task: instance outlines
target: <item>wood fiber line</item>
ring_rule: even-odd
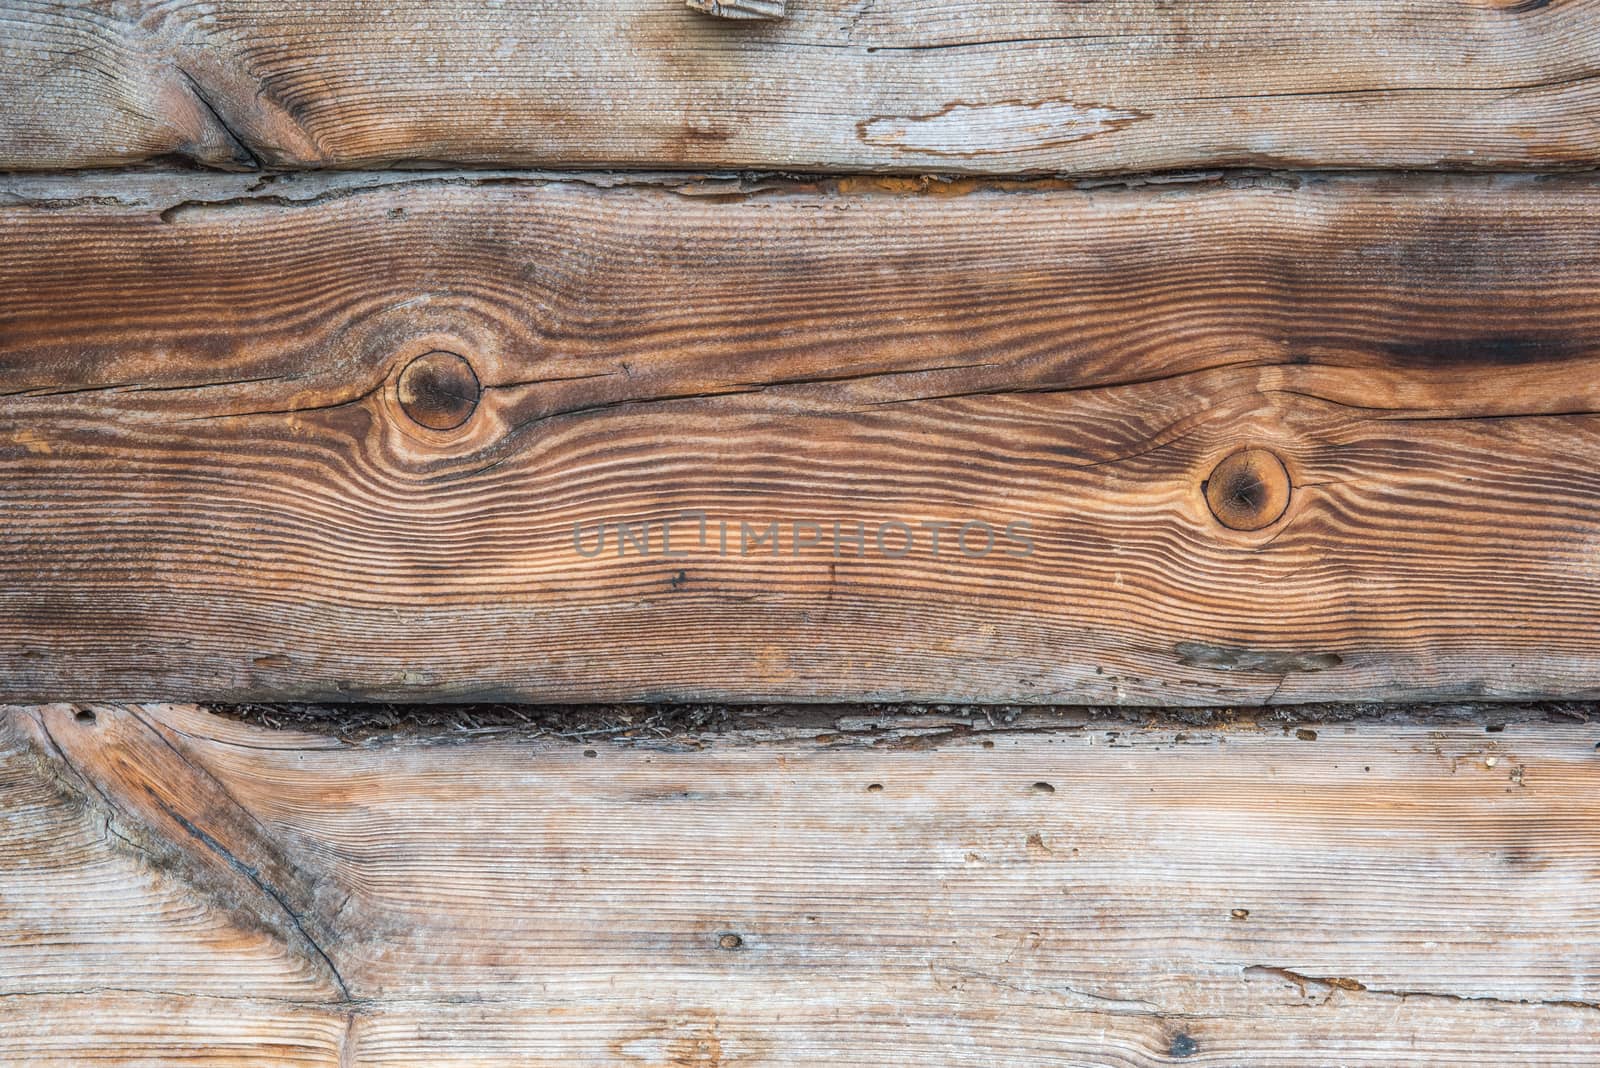
[[[1596,823],[1600,765],[1593,725],[1512,724],[1494,735],[1470,725],[1372,723],[1305,730],[985,729],[932,748],[904,744],[930,729],[926,718],[866,731],[577,744],[515,737],[342,745],[327,738],[246,727],[176,706],[0,710],[0,880],[0,1061],[26,1063],[432,1065],[972,1066],[1069,1063],[1097,1068],[1222,1064],[1251,1068],[1591,1065],[1600,1057]],[[264,887],[291,903],[318,951],[285,922]]]
[[[428,0],[347,0],[331,3],[225,0],[198,6],[139,1],[115,5],[13,0],[3,10],[8,62],[0,70],[0,169],[65,169],[177,157],[220,168],[373,167],[406,160],[525,166],[715,167],[994,173],[1123,173],[1216,166],[1548,170],[1600,163],[1600,5],[1593,0],[1217,0],[1177,3],[1125,0],[1085,3],[829,0],[796,3],[782,21],[710,19],[675,0],[577,4],[558,0],[509,0],[495,5]],[[781,3],[721,4],[721,8],[772,11]]]
[[[875,184],[662,186],[455,176],[370,187],[368,177],[329,181],[302,200],[293,181],[215,199],[203,181],[175,199],[29,201],[41,187],[17,179],[0,217],[0,693],[12,699],[906,700],[1191,704],[1593,695],[1600,660],[1600,422],[1600,185],[1588,178],[1279,178],[1136,188]],[[615,523],[648,523],[650,554],[619,554]],[[958,528],[973,522],[996,532],[988,555],[959,551]],[[744,553],[741,534],[776,522],[781,542]]]

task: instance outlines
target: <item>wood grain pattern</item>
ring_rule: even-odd
[[[920,718],[656,742],[561,742],[514,736],[344,745],[318,736],[260,731],[173,706],[9,709],[0,714],[0,1061],[33,1064],[561,1065],[854,1066],[1150,1068],[1198,1063],[1243,1068],[1588,1066],[1600,1059],[1599,757],[1593,725],[1407,725],[1168,731]]]
[[[91,167],[175,156],[218,167],[358,167],[417,160],[525,166],[728,167],[1000,173],[1107,173],[1240,165],[1351,168],[1552,169],[1600,164],[1600,4],[1592,0],[1101,0],[1093,3],[945,0],[808,0],[779,21],[711,20],[674,0],[574,4],[566,0],[512,0],[491,4],[418,0],[83,4],[49,0],[10,0],[3,6],[7,61],[0,68],[0,169]]]
[[[13,699],[825,699],[1192,704],[1595,694],[1600,657],[1600,422],[1600,184],[1591,179],[1279,180],[1088,190],[1061,187],[620,185],[464,176],[284,180],[245,196],[115,204],[45,200],[47,184],[14,180],[2,211],[0,397],[0,692]],[[1261,529],[1231,530],[1206,492],[1219,464],[1244,448],[1269,451],[1293,480],[1288,504],[1241,482],[1240,508],[1272,506]],[[444,352],[443,369],[411,394],[397,384],[416,356]],[[997,532],[987,556],[957,540],[969,521]],[[1031,553],[1004,534],[1020,521]]]

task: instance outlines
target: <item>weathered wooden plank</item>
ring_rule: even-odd
[[[739,188],[458,177],[277,183],[243,196],[116,204],[56,201],[1,210],[0,485],[0,693],[12,698],[868,699],[1180,704],[1594,694],[1600,659],[1600,396],[1600,183],[1587,179],[1284,180],[1084,191],[1058,186]]]
[[[1369,723],[1293,730],[990,729],[986,721],[914,723],[912,732],[852,727],[640,743],[543,741],[519,736],[343,745],[316,736],[265,732],[173,706],[6,709],[0,758],[0,1061],[246,1063],[492,1065],[1017,1066],[1044,1063],[1119,1068],[1196,1063],[1246,1067],[1592,1065],[1600,1055],[1600,841],[1600,768],[1593,725]]]
[[[944,0],[817,0],[796,4],[782,21],[709,20],[676,0],[577,4],[558,0],[514,0],[492,4],[407,0],[173,5],[144,0],[114,5],[15,0],[5,5],[6,62],[0,69],[0,169],[87,167],[178,155],[215,167],[365,166],[404,160],[530,165],[663,166],[974,172],[1132,172],[1222,165],[1522,169],[1594,166],[1600,159],[1600,6],[1589,0],[1183,0],[1106,0],[1094,3]]]
[[[736,19],[773,19],[782,18],[785,13],[785,0],[685,0],[687,6],[692,10],[725,18]]]
[[[84,992],[13,996],[0,1003],[0,1053],[10,1064],[64,1068],[88,1065],[127,1068],[164,1068],[171,1065],[205,1068],[354,1068],[340,1061],[340,1048],[351,1021],[347,1015],[315,1006],[285,1004],[242,996],[216,996],[205,992],[183,995],[166,992],[140,994],[111,989],[95,989]],[[70,987],[70,966],[63,964],[58,977]]]

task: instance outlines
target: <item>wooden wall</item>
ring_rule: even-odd
[[[1592,724],[1600,657],[1600,0],[651,0],[0,2],[0,702],[0,855],[0,1064],[1035,1068],[1588,1067],[1600,1062],[1600,739]],[[803,702],[720,730],[591,729],[548,709],[351,741],[219,716],[215,702]],[[1237,705],[1535,699],[1542,709],[1454,704],[1405,713],[1228,712]],[[1054,704],[1167,706],[1153,723],[1025,710]],[[838,713],[840,701],[920,702],[924,709]]]

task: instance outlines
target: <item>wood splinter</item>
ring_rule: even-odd
[[[785,0],[685,0],[686,6],[693,10],[723,18],[734,19],[753,19],[773,20],[782,19],[785,14]]]

